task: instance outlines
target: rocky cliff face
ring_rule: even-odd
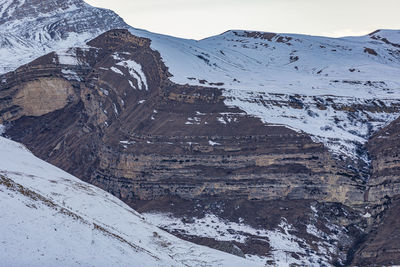
[[[337,157],[350,159],[348,163],[361,170],[368,165],[369,159],[363,148],[368,139],[377,131],[398,117],[399,97],[397,89],[400,85],[398,79],[400,52],[398,48],[400,41],[400,31],[380,30],[365,36],[341,38],[331,38],[312,36],[241,31],[231,31],[199,41],[186,40],[144,32],[130,28],[133,34],[151,39],[153,48],[158,50],[172,75],[171,80],[179,84],[203,85],[221,89],[225,98],[225,105],[239,108],[249,114],[256,116],[266,123],[285,125],[308,134],[315,142],[321,142]]]
[[[189,218],[189,225],[214,214],[231,222],[244,223],[256,229],[278,231],[280,238],[295,238],[295,244],[284,252],[298,264],[321,262],[344,264],[353,258],[346,253],[363,235],[361,229],[368,229],[368,219],[361,217],[366,201],[368,184],[357,169],[346,167],[347,162],[334,157],[323,144],[314,142],[308,135],[282,126],[267,124],[237,108],[227,107],[222,91],[216,88],[174,84],[169,80],[170,74],[161,60],[159,53],[150,48],[151,40],[137,37],[124,30],[112,30],[89,42],[87,48],[73,48],[48,54],[10,73],[1,76],[0,101],[1,124],[6,124],[6,135],[25,144],[40,157],[112,193],[143,212],[170,212],[179,218]],[[272,251],[278,251],[271,240],[270,234],[266,233],[263,241],[262,234],[236,230],[243,238],[225,240],[182,232],[165,225],[160,225],[184,238],[236,254],[257,255],[272,262],[278,262]],[[307,250],[292,250],[293,246],[307,247]],[[331,202],[339,203],[332,212]],[[320,246],[313,246],[314,242],[320,242]],[[280,104],[293,105],[292,101]],[[255,212],[259,213],[254,217],[250,215]]]
[[[354,254],[354,259],[353,264],[357,266],[390,266],[399,264],[400,244],[400,235],[398,226],[400,207],[399,197],[398,196],[388,198],[380,209],[382,211],[374,216],[374,223],[369,230],[369,233]]]
[[[370,203],[375,203],[371,207],[375,223],[371,226],[370,233],[364,242],[357,251],[354,263],[360,266],[370,265],[381,266],[398,265],[400,252],[400,239],[398,223],[399,219],[400,204],[399,199],[400,192],[399,181],[399,139],[398,135],[399,129],[399,118],[377,133],[370,139],[367,145],[368,150],[371,156],[371,176],[368,182],[368,199]]]
[[[400,194],[399,179],[399,161],[398,157],[399,153],[399,138],[398,134],[399,126],[399,118],[377,133],[368,141],[368,151],[370,151],[371,159],[371,177],[368,184],[369,186],[369,201],[381,203],[395,196]]]
[[[93,8],[80,1],[54,1],[54,5],[33,1],[0,1],[1,54],[4,59],[0,66],[5,72],[31,60],[25,55],[43,56],[0,77],[0,126],[7,136],[24,144],[41,158],[77,176],[110,192],[146,215],[148,219],[166,230],[183,238],[267,264],[308,266],[335,265],[359,265],[366,266],[399,264],[396,228],[399,195],[397,133],[400,103],[398,74],[400,56],[398,31],[378,31],[364,37],[332,39],[319,37],[238,31],[232,31],[200,41],[178,39],[134,29],[109,31],[86,43],[90,39],[110,28],[128,28],[119,17],[110,11]]]

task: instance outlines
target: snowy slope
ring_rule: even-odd
[[[47,0],[0,0],[0,53],[2,60],[0,67],[0,73],[11,71],[22,65],[27,63],[38,57],[55,50],[68,48],[74,46],[84,46],[86,42],[96,37],[100,34],[110,29],[127,27],[123,20],[112,11],[93,7],[80,0],[55,0],[51,1]]]
[[[370,36],[339,38],[332,38],[290,34],[282,34],[240,31],[229,31],[223,34],[198,41],[181,39],[152,33],[131,28],[131,32],[136,35],[150,38],[153,42],[152,47],[160,51],[173,76],[172,80],[177,83],[187,83],[195,85],[205,85],[198,80],[206,80],[205,86],[214,86],[209,83],[224,83],[216,87],[240,90],[264,91],[270,93],[284,93],[309,95],[324,95],[328,94],[342,96],[361,96],[370,98],[386,96],[390,93],[380,91],[366,92],[364,86],[332,85],[332,80],[385,81],[389,88],[400,85],[397,75],[400,64],[400,55],[394,46],[377,41]],[[379,33],[383,36],[388,36],[395,41],[400,32],[386,30]],[[378,57],[364,52],[365,48],[373,49],[378,53]]]
[[[113,196],[72,176],[53,166],[35,157],[21,145],[0,136],[0,216],[0,223],[2,230],[0,237],[0,257],[2,266],[168,266],[247,266],[256,264],[235,256],[180,240],[145,221],[143,217]]]
[[[400,71],[400,31],[388,30],[378,31],[368,36],[339,38],[331,38],[301,35],[238,31],[229,31],[223,34],[198,41],[181,39],[152,33],[131,28],[131,33],[152,39],[152,47],[160,52],[176,83],[217,87],[223,89],[226,104],[240,108],[249,114],[259,117],[266,123],[282,124],[309,134],[318,142],[322,142],[335,153],[355,158],[359,156],[357,150],[357,146],[364,144],[371,134],[399,116],[398,110],[400,91],[400,79],[398,75]],[[394,108],[394,112],[360,110],[350,113],[348,107],[360,105],[372,110],[373,106]],[[303,108],[294,108],[284,104],[293,101],[299,102]]]
[[[255,229],[243,223],[238,223],[222,220],[217,216],[213,214],[207,214],[204,218],[195,220],[191,223],[181,218],[176,218],[170,214],[162,213],[147,213],[143,215],[152,223],[164,229],[185,235],[192,235],[202,237],[210,238],[221,241],[233,241],[241,243],[246,243],[249,236],[257,236],[258,239],[267,238],[271,253],[267,256],[259,256],[248,254],[245,257],[259,263],[273,263],[273,266],[285,267],[290,265],[301,266],[333,266],[328,262],[331,262],[330,253],[337,253],[337,247],[338,235],[332,235],[328,236],[330,243],[326,242],[320,243],[317,249],[313,249],[302,239],[295,235],[296,231],[293,225],[288,224],[285,218],[281,218],[281,222],[277,228],[273,230]],[[306,226],[314,231],[307,230],[308,233],[318,237],[326,235],[311,224]],[[327,227],[334,227],[336,231],[342,235],[344,231],[337,226],[329,225]]]

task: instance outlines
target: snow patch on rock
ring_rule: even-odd
[[[137,80],[139,89],[140,90],[145,89],[143,90],[148,90],[147,80],[146,76],[142,70],[142,69],[141,65],[132,60],[127,60],[117,63],[118,66],[122,66],[128,69],[130,76]]]
[[[148,221],[166,230],[184,235],[211,238],[220,241],[235,241],[241,243],[245,243],[248,237],[259,238],[264,238],[265,242],[268,242],[271,248],[271,256],[266,256],[246,255],[246,258],[256,263],[264,265],[271,261],[274,262],[274,266],[287,266],[294,264],[301,266],[321,266],[321,264],[330,267],[329,260],[325,254],[317,254],[307,245],[305,241],[295,235],[296,229],[283,219],[277,228],[273,230],[257,229],[243,223],[239,223],[223,220],[212,214],[207,214],[202,218],[180,219],[166,213],[146,213],[144,215]]]

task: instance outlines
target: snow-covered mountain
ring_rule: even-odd
[[[2,266],[159,266],[254,266],[258,264],[236,256],[193,244],[179,239],[163,231],[147,222],[144,217],[111,195],[74,177],[67,173],[35,157],[22,145],[0,137],[0,223],[2,227],[0,238],[0,257]]]
[[[367,155],[361,155],[357,148],[365,143],[374,132],[399,116],[398,112],[400,81],[398,76],[400,69],[400,31],[392,30],[381,30],[366,36],[356,37],[332,38],[290,34],[280,34],[260,32],[231,31],[199,41],[181,39],[152,33],[131,28],[133,34],[151,39],[153,48],[159,51],[173,76],[172,81],[182,84],[209,86],[223,89],[227,105],[238,107],[247,113],[260,118],[266,123],[286,125],[292,128],[309,134],[315,141],[324,143],[332,152],[353,158],[362,157],[363,161],[368,161]]]
[[[31,61],[36,58],[49,52],[74,46],[82,46],[89,40],[110,29],[127,27],[123,20],[112,11],[93,7],[80,0],[54,0],[50,1],[34,0],[0,0],[0,53],[2,60],[0,67],[0,73],[11,71],[18,67]]]

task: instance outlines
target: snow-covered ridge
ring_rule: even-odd
[[[0,73],[11,71],[24,64],[52,51],[65,49],[76,46],[80,47],[84,46],[86,42],[96,37],[100,34],[111,29],[128,27],[121,18],[113,12],[109,10],[92,7],[81,0],[56,0],[52,1],[46,0],[4,0],[0,2],[0,53],[2,60],[0,67]]]
[[[152,39],[152,48],[158,50],[173,76],[171,80],[177,83],[222,88],[227,105],[239,107],[248,114],[261,118],[266,123],[285,125],[293,129],[307,133],[316,141],[323,142],[333,153],[355,158],[359,157],[357,148],[366,142],[373,132],[383,127],[399,116],[400,93],[400,56],[399,41],[400,31],[390,30],[382,30],[370,35],[358,37],[332,38],[291,34],[282,34],[240,31],[231,31],[199,41],[181,39],[152,33],[131,28],[132,34]],[[371,101],[380,101],[384,108],[377,111],[354,110],[354,106],[371,106]],[[301,98],[301,108],[281,103]],[[320,100],[326,104],[323,110],[317,108]]]
[[[163,231],[149,223],[139,214],[111,195],[70,175],[59,169],[35,157],[22,145],[0,137],[0,207],[1,211],[0,222],[3,228],[0,240],[0,252],[1,264],[5,266],[114,266],[132,266],[133,261],[137,266],[246,266],[255,264],[242,258],[183,241]]]
[[[341,86],[328,86],[336,79],[348,81],[386,81],[391,86],[400,85],[395,71],[399,66],[400,54],[389,51],[390,47],[382,41],[377,41],[369,36],[338,38],[332,38],[291,34],[285,35],[270,33],[253,34],[245,31],[229,31],[223,34],[198,41],[171,37],[131,28],[131,32],[136,35],[152,39],[152,47],[160,52],[170,71],[175,76],[171,79],[177,83],[187,83],[195,85],[204,85],[228,89],[247,90],[260,90],[270,92],[310,95],[327,95],[354,96],[354,90]],[[376,95],[364,91],[364,86],[357,86],[357,91],[364,93],[366,97],[372,98]],[[365,51],[365,48],[375,49],[379,56],[374,56]],[[384,35],[397,35],[400,31],[381,31]],[[269,39],[262,38],[263,34],[275,36]],[[383,73],[376,73],[376,67],[382,68]]]

